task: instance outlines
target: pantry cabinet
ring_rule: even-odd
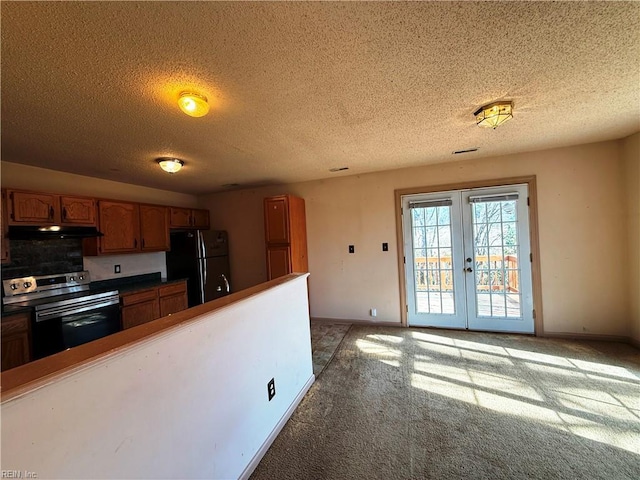
[[[281,195],[264,199],[265,236],[267,259],[267,272],[269,280],[294,272],[308,272],[307,244],[305,205],[304,199],[290,195]]]
[[[6,191],[2,190],[0,194],[0,243],[1,263],[7,263],[10,261],[10,257],[9,240],[6,236],[7,230],[7,218],[6,216],[7,212]]]

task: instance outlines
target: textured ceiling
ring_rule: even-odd
[[[191,194],[219,191],[224,184],[258,185],[284,183],[498,155],[621,138],[640,130],[640,3],[628,2],[413,2],[409,3],[311,2],[45,2],[1,2],[1,135],[3,160]],[[502,99],[514,100],[514,118],[496,131],[476,127],[472,113],[483,104]],[[208,117],[187,118],[176,105],[179,92],[191,88],[208,96],[212,107]],[[184,158],[186,167],[175,176],[162,172],[153,160],[163,155]],[[479,146],[478,152],[454,156],[451,151]],[[347,172],[329,173],[329,168],[348,166]]]

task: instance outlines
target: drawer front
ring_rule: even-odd
[[[157,289],[153,288],[148,290],[138,291],[133,293],[121,295],[121,302],[123,306],[133,305],[142,302],[155,300],[157,297]]]
[[[162,297],[186,292],[186,285],[184,281],[179,283],[163,286],[159,288],[159,296]]]

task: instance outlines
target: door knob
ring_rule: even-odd
[[[473,271],[471,267],[468,267],[464,269],[466,272],[471,273]]]

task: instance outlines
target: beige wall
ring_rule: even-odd
[[[640,133],[636,133],[623,141],[623,153],[626,188],[628,236],[628,259],[627,257],[631,326],[631,335],[636,344],[640,345]]]
[[[10,188],[77,195],[83,195],[102,198],[185,207],[197,207],[197,198],[193,195],[184,194],[95,178],[2,161],[0,167],[0,180],[3,188]]]
[[[212,227],[229,230],[232,279],[236,291],[266,280],[262,202],[263,197],[283,193],[296,194],[306,199],[309,256],[311,317],[369,320],[369,308],[376,307],[378,314],[375,320],[383,322],[400,322],[400,306],[394,200],[394,189],[535,174],[538,181],[539,219],[545,332],[629,335],[626,246],[627,234],[625,211],[619,207],[625,203],[623,169],[620,141],[613,141],[560,149],[361,175],[337,177],[333,179],[200,196],[200,203],[211,210]],[[381,252],[381,242],[389,242],[389,252]],[[356,254],[348,254],[348,244],[355,244]]]

